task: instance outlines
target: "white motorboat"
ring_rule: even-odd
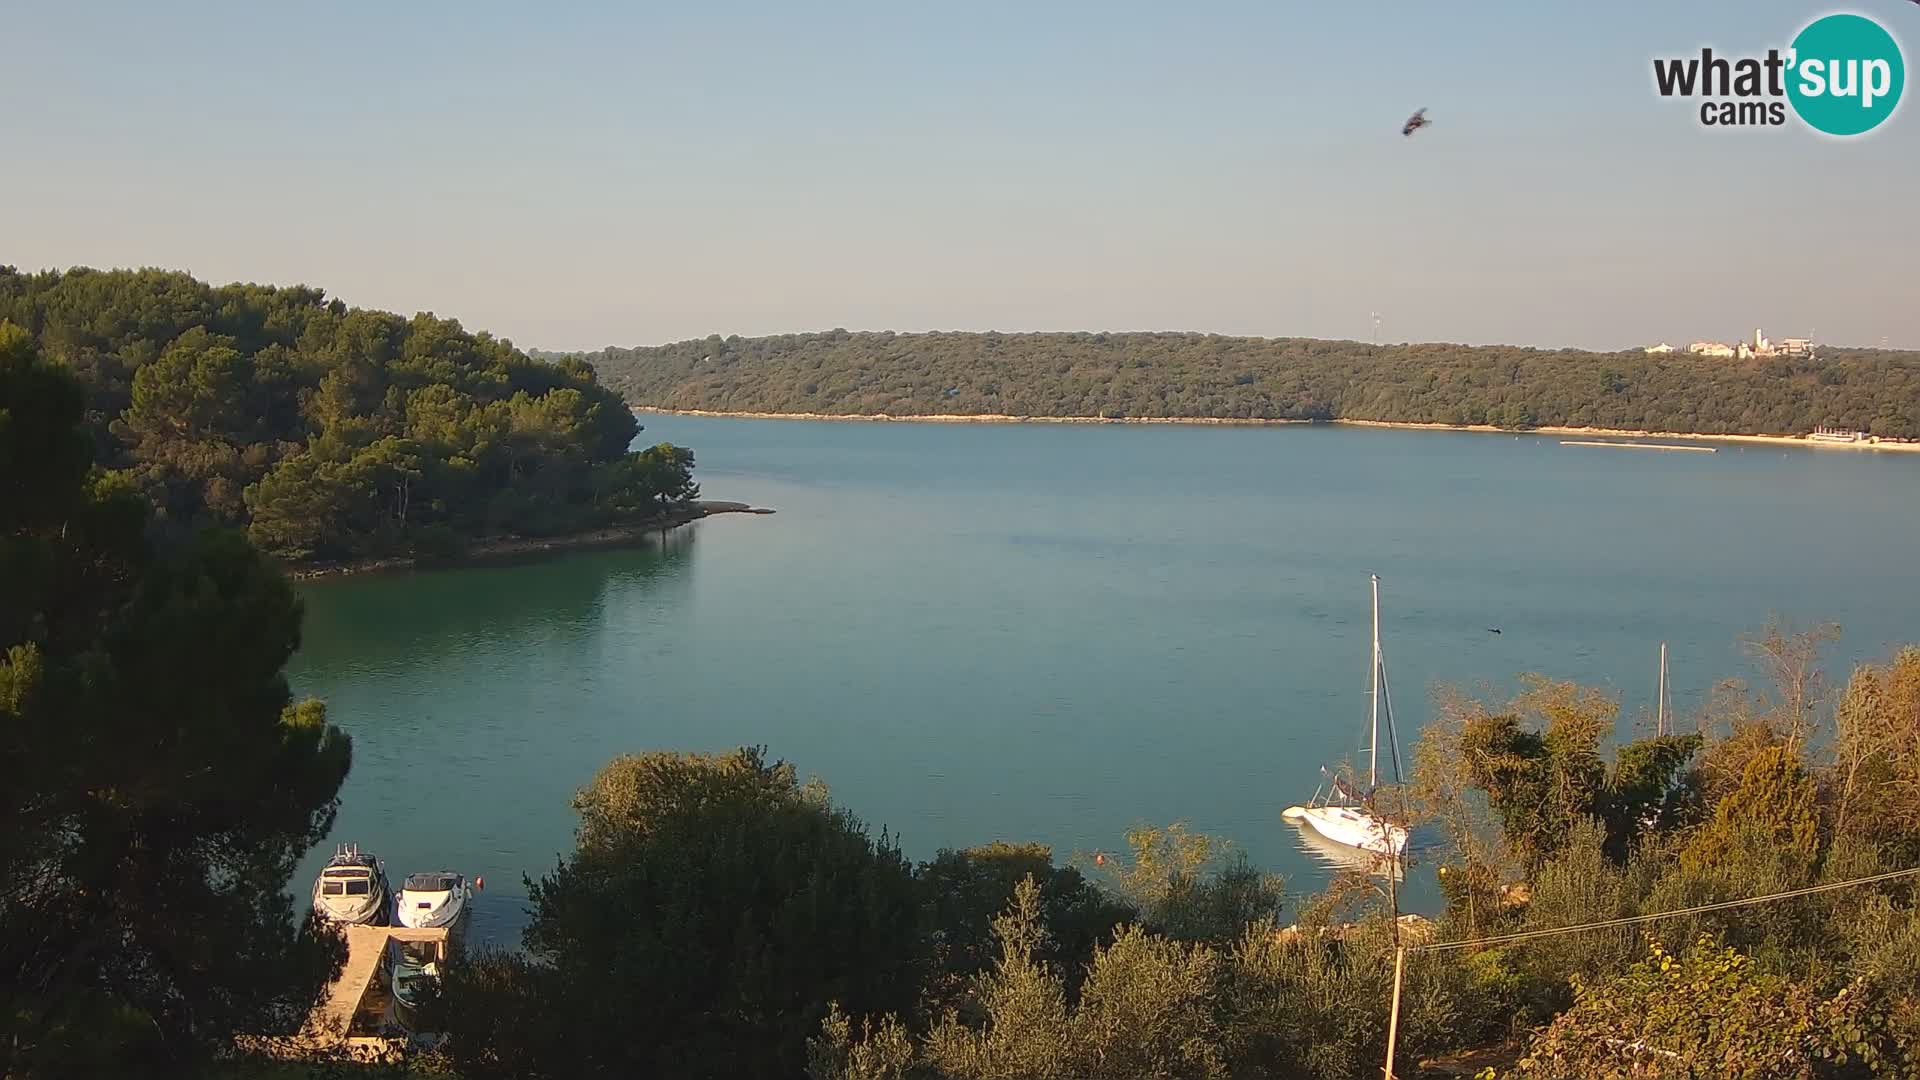
[[[1403,854],[1408,838],[1407,829],[1376,814],[1372,804],[1374,792],[1378,789],[1381,722],[1385,716],[1390,765],[1395,783],[1401,783],[1400,762],[1379,635],[1379,585],[1377,576],[1371,577],[1373,625],[1370,724],[1368,755],[1368,789],[1363,791],[1321,768],[1328,780],[1307,804],[1288,807],[1282,815],[1289,820],[1304,822],[1322,836],[1338,844],[1395,858]]]
[[[451,926],[464,914],[472,889],[464,875],[445,871],[412,873],[403,882],[399,895],[397,909],[399,925],[420,929]]]
[[[341,844],[317,877],[313,889],[313,908],[326,918],[339,923],[362,925],[387,925],[390,907],[391,893],[382,864],[375,856],[360,851],[356,845]]]

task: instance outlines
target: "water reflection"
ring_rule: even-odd
[[[289,667],[296,680],[364,670],[369,659],[424,667],[450,654],[471,651],[478,635],[493,644],[537,644],[599,623],[610,602],[625,602],[639,593],[687,588],[697,530],[685,527],[624,548],[408,573],[358,576],[304,583],[299,588],[305,607],[302,648]]]
[[[300,590],[307,609],[303,647],[288,667],[295,693],[325,700],[331,720],[354,737],[354,755],[334,830],[305,860],[289,887],[302,896],[337,841],[355,842],[380,855],[392,875],[441,868],[486,878],[487,888],[472,899],[473,934],[480,941],[512,942],[524,920],[523,873],[550,867],[574,828],[569,797],[613,751],[605,726],[629,715],[635,696],[622,680],[657,678],[660,659],[619,644],[620,663],[609,663],[608,642],[625,643],[631,620],[683,619],[690,602],[695,529],[682,529],[631,548],[572,553],[540,561],[307,583]]]
[[[1344,845],[1327,838],[1303,822],[1287,821],[1286,825],[1294,830],[1299,850],[1335,873],[1358,874],[1385,878],[1397,862],[1382,854]],[[1397,879],[1404,882],[1406,871],[1402,864],[1397,871]]]

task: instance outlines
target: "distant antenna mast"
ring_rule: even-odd
[[[1667,703],[1668,699],[1667,682],[1668,669],[1667,656],[1667,643],[1663,641],[1660,647],[1660,656],[1657,705],[1656,730],[1657,735],[1662,736],[1667,735]]]

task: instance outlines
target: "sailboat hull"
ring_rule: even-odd
[[[1340,806],[1303,807],[1298,817],[1323,837],[1345,846],[1384,855],[1399,856],[1403,853],[1408,840],[1407,830],[1382,820],[1359,808]]]

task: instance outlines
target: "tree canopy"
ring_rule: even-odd
[[[0,322],[0,1073],[19,1075],[125,1074],[136,1062],[154,1070],[199,1058],[241,1033],[296,1027],[337,961],[337,939],[296,921],[286,886],[298,859],[329,829],[351,748],[317,702],[293,703],[282,668],[299,641],[301,607],[279,571],[233,531],[213,530],[177,538],[151,529],[147,505],[124,477],[97,469],[83,417],[87,392],[70,374],[39,359],[24,331]]]
[[[1648,736],[1620,746],[1610,767],[1602,756],[1602,744],[1614,731],[1618,704],[1605,693],[1531,676],[1524,693],[1501,709],[1472,708],[1454,727],[1444,720],[1425,736],[1431,743],[1453,742],[1440,756],[1461,763],[1469,783],[1483,791],[1513,853],[1534,869],[1564,848],[1578,823],[1591,820],[1604,828],[1608,853],[1623,858],[1631,841],[1644,830],[1680,824],[1693,800],[1681,777],[1705,741],[1699,733]]]
[[[161,521],[182,530],[208,524],[244,527],[259,546],[288,559],[337,558],[397,552],[445,553],[466,538],[496,534],[549,534],[654,514],[667,504],[693,497],[690,452],[665,446],[637,456],[628,450],[640,428],[624,402],[581,360],[541,361],[486,333],[469,333],[453,320],[352,308],[312,288],[205,284],[181,273],[156,270],[22,273],[0,266],[0,318],[27,329],[48,359],[68,367],[84,384],[87,430],[102,464],[125,471],[154,504]]]
[[[484,957],[449,982],[443,1020],[463,1076],[602,1076],[777,1077],[796,1075],[831,1001],[865,1013],[910,1008],[924,970],[925,936],[911,867],[885,835],[876,838],[817,787],[799,785],[792,767],[745,749],[724,755],[653,753],[622,757],[609,764],[575,800],[582,819],[575,854],[530,887],[532,919],[524,935],[528,954]]]
[[[1724,434],[1802,434],[1822,425],[1920,439],[1920,352],[1821,347],[1816,358],[1718,359],[1683,353],[1597,352],[1433,343],[1390,345],[1297,338],[1249,338],[1191,333],[893,333],[836,331],[754,338],[716,336],[655,347],[605,349],[582,356],[635,404],[672,409],[785,413],[1400,421],[1504,426],[1582,426]]]

